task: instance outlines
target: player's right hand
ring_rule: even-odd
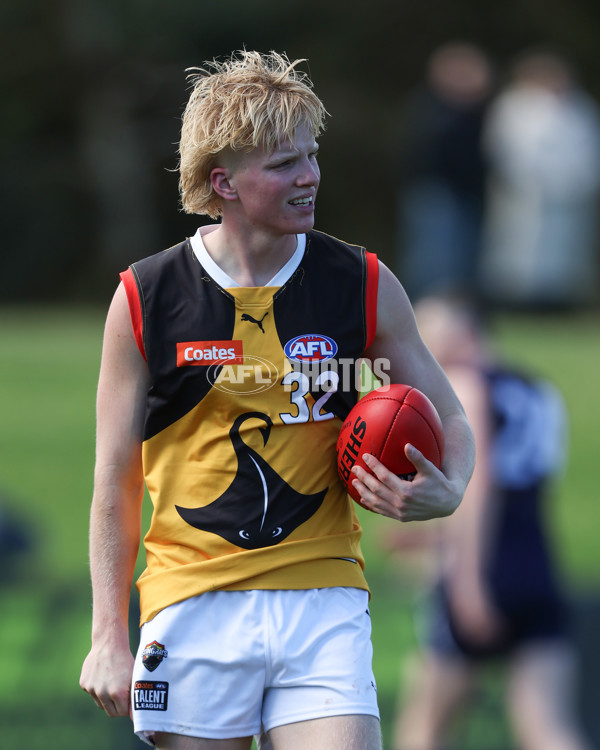
[[[129,647],[117,648],[106,645],[91,648],[83,664],[80,680],[80,687],[92,697],[98,707],[102,709],[111,717],[131,715],[131,684],[134,660]]]

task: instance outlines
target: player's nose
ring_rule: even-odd
[[[304,159],[301,164],[301,168],[297,178],[297,184],[300,185],[318,186],[320,182],[320,171],[317,162],[313,159]]]

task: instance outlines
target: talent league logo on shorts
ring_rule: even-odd
[[[305,363],[314,363],[323,362],[332,359],[337,354],[338,348],[337,344],[334,340],[327,336],[319,334],[302,334],[290,340],[285,344],[284,351],[287,358],[292,362]]]
[[[133,705],[135,710],[145,710],[166,711],[168,704],[168,691],[169,685],[167,682],[147,681],[135,681],[133,688]]]
[[[156,640],[146,645],[142,653],[142,663],[151,673],[157,668],[164,658],[167,658],[168,653],[163,644],[159,644]]]

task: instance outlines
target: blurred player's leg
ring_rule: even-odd
[[[414,672],[407,686],[396,721],[393,747],[397,750],[438,750],[444,738],[448,724],[463,703],[474,682],[475,675],[473,669],[463,660],[449,657],[443,658],[429,654],[414,665]]]
[[[523,647],[513,659],[507,696],[509,710],[517,737],[523,750],[590,750],[590,747],[580,734],[573,701],[575,692],[574,685],[575,672],[573,654],[568,645],[551,641]]]

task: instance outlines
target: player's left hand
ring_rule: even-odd
[[[360,494],[362,506],[374,512],[403,522],[428,520],[451,515],[459,505],[462,495],[442,472],[411,444],[405,446],[405,454],[417,471],[412,481],[402,479],[390,471],[371,454],[364,454],[362,458],[373,474],[369,473],[359,466],[354,466],[352,470],[356,478],[351,482]]]

